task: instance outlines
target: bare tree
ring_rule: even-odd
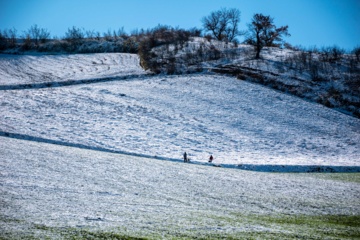
[[[0,30],[0,50],[5,50],[7,47],[7,36],[5,34],[6,33],[4,30],[4,33]]]
[[[90,39],[94,39],[96,35],[95,31],[93,30],[88,30],[84,32],[86,33],[85,34],[86,38]]]
[[[17,40],[17,30],[14,28],[10,29],[5,29],[3,32],[3,37],[6,43],[6,47],[13,48],[17,47],[16,46]]]
[[[228,41],[232,41],[241,34],[238,29],[238,25],[240,21],[240,11],[234,8],[230,9],[223,8],[217,11],[211,12],[209,16],[202,18],[203,26],[206,32],[211,32],[214,37],[218,40],[223,41],[223,40]]]
[[[77,43],[81,41],[85,36],[84,30],[79,28],[76,28],[74,25],[72,28],[68,28],[67,32],[65,34],[65,39],[70,42],[73,43]]]
[[[29,30],[26,32],[25,33],[25,39],[29,39],[29,38],[34,41],[35,45],[39,46],[39,43],[45,43],[50,37],[50,32],[47,30],[43,28],[38,27],[36,23],[35,25],[31,26]]]
[[[106,41],[111,41],[113,38],[112,34],[111,29],[108,29],[108,31],[103,33],[103,37],[104,37]]]
[[[123,38],[127,38],[128,36],[128,35],[124,29],[124,27],[122,27],[118,29],[117,32],[117,36]]]
[[[238,29],[238,25],[240,21],[240,12],[238,9],[232,8],[233,9],[229,9],[227,13],[229,21],[228,27],[226,29],[226,33],[227,39],[228,41],[232,41],[236,38],[235,37],[242,34]]]
[[[95,36],[96,40],[100,40],[101,39],[101,35],[100,32],[97,31],[95,34]]]
[[[274,19],[269,16],[265,16],[261,14],[255,14],[252,19],[252,21],[249,25],[249,34],[247,37],[246,42],[254,46],[256,53],[256,59],[260,59],[260,53],[263,47],[268,46],[278,46],[277,42],[282,41],[282,36],[291,36],[288,32],[288,26],[282,26],[277,28],[274,24]]]

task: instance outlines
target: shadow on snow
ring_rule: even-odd
[[[152,74],[136,74],[134,75],[129,75],[112,77],[98,78],[88,79],[76,80],[56,81],[44,82],[34,83],[22,84],[4,85],[0,85],[0,90],[14,90],[35,89],[49,88],[62,87],[75,85],[88,84],[99,83],[106,82],[124,80],[128,80],[152,76]]]
[[[313,165],[266,165],[244,164],[221,164],[207,163],[195,161],[191,161],[190,164],[206,166],[210,166],[228,168],[238,169],[251,171],[268,172],[310,173],[318,172],[327,173],[354,172],[360,172],[360,166],[335,166]],[[0,131],[0,137],[6,137],[23,140],[39,142],[77,148],[98,151],[125,155],[162,160],[177,162],[184,162],[181,159],[171,158],[142,154],[110,149],[98,147],[93,147],[81,144],[71,143],[57,140],[53,140],[49,139],[22,134],[12,133],[8,132]]]

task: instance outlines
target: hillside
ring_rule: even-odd
[[[12,55],[0,54],[0,87],[11,85],[12,86],[29,84],[60,83],[73,80],[77,81],[93,79],[108,79],[118,77],[146,74],[139,65],[139,60],[137,56],[133,54],[99,53],[94,54],[78,54],[70,55],[66,54],[52,55],[36,54],[38,55]]]
[[[20,83],[49,81],[47,77],[49,73],[57,74],[56,83],[70,79],[80,79],[81,75],[79,69],[93,70],[83,77],[100,79],[97,84],[1,91],[0,99],[3,112],[0,128],[3,136],[9,133],[20,134],[25,138],[35,138],[67,144],[110,150],[120,152],[167,159],[180,159],[185,150],[194,162],[205,163],[210,154],[214,155],[216,163],[237,166],[243,164],[332,166],[359,166],[360,152],[360,120],[314,103],[255,84],[222,75],[210,74],[200,74],[173,76],[149,76],[139,67],[137,55],[121,54],[91,54],[89,55],[57,56],[18,56],[15,62],[27,63],[26,67],[20,68],[15,64],[16,71],[11,70],[11,64],[7,69],[6,77],[2,77],[1,85],[5,85],[9,82]],[[107,66],[113,69],[109,76],[115,76],[111,82],[101,80],[108,77],[104,68],[95,68],[93,62],[108,59],[114,64]],[[42,70],[34,71],[35,77],[31,79],[22,78],[27,72],[43,66]],[[61,63],[60,59],[77,59],[75,67]],[[135,72],[137,77],[125,79],[120,76]],[[12,62],[6,56],[2,61]],[[48,65],[38,64],[43,61]]]
[[[320,49],[315,48],[305,49],[283,49],[276,47],[265,47],[261,53],[261,59],[255,59],[253,47],[249,45],[239,45],[200,38],[192,38],[185,43],[168,43],[152,48],[147,55],[153,56],[145,61],[152,71],[160,73],[177,74],[208,71],[231,75],[243,80],[257,83],[304,99],[313,102],[319,103],[325,106],[356,117],[360,118],[360,63],[359,56],[354,54],[346,54],[337,46]]]
[[[0,124],[0,238],[9,239],[37,238],[66,239],[117,239],[140,237],[148,239],[229,238],[318,238],[357,238],[360,234],[358,229],[360,212],[359,199],[360,120],[323,106],[253,83],[211,72],[177,75],[153,75],[141,69],[138,55],[120,54],[81,54],[77,55],[0,56],[1,67],[0,82],[0,103],[1,107]],[[190,165],[182,162],[182,154],[186,150],[191,159]],[[243,169],[260,171],[303,172],[298,174],[245,171]],[[214,165],[206,162],[211,153],[215,157]],[[322,172],[358,172],[354,173],[307,173]]]

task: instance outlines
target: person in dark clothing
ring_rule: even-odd
[[[188,160],[187,153],[185,151],[183,155],[184,161],[185,162],[189,161]]]
[[[211,155],[210,155],[208,163],[209,162],[210,164],[213,160],[213,156]]]

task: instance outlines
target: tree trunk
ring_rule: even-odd
[[[256,54],[255,59],[260,59],[260,50],[258,49],[256,49]]]
[[[256,33],[256,54],[255,58],[258,59],[260,58],[260,52],[262,47],[261,46],[260,31],[259,29]]]

